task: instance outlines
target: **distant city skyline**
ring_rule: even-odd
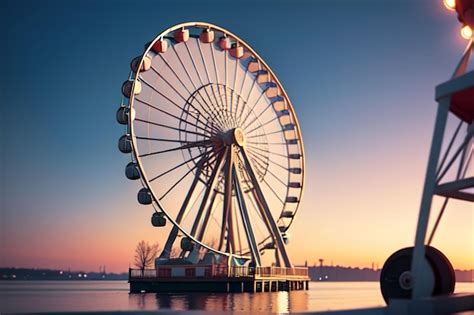
[[[0,16],[5,26],[5,44],[0,52],[6,73],[2,78],[2,146],[0,169],[0,267],[84,268],[91,271],[104,264],[112,273],[126,270],[133,262],[134,248],[140,240],[157,241],[163,246],[171,226],[158,230],[150,225],[150,210],[135,202],[139,185],[124,178],[124,169],[129,158],[118,153],[117,142],[123,131],[116,123],[115,114],[120,102],[122,82],[127,79],[130,60],[143,51],[143,45],[169,26],[185,21],[202,20],[224,27],[247,41],[275,71],[293,103],[302,128],[306,155],[306,185],[300,210],[289,232],[291,239],[288,249],[293,263],[298,265],[323,259],[343,265],[370,267],[374,261],[381,268],[386,259],[398,249],[413,245],[419,206],[435,115],[434,87],[450,77],[467,43],[459,34],[460,25],[455,16],[445,10],[441,1],[410,1],[402,0],[234,2],[110,1],[15,1],[7,0],[0,3]],[[474,269],[474,212],[470,203],[452,201],[432,243],[449,258],[456,269]]]

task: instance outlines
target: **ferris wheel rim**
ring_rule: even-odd
[[[272,78],[277,84],[291,114],[295,124],[299,127],[295,129],[299,142],[298,147],[301,152],[301,186],[298,196],[299,201],[291,219],[285,226],[285,233],[290,227],[299,209],[304,190],[305,173],[305,164],[304,145],[300,127],[293,105],[283,86],[273,71],[259,54],[254,51],[252,47],[239,37],[233,33],[217,25],[205,22],[187,22],[174,25],[159,33],[147,46],[140,59],[140,68],[144,59],[158,40],[165,38],[166,35],[182,28],[193,27],[203,29],[212,29],[234,38],[237,42],[245,47],[265,68],[270,74]],[[132,159],[137,165],[140,170],[142,185],[148,189],[152,195],[152,204],[156,212],[158,208],[179,231],[199,245],[211,251],[222,255],[248,259],[250,256],[234,254],[224,251],[222,251],[207,245],[204,241],[199,241],[171,216],[161,203],[154,191],[142,162],[138,152],[137,140],[131,115],[129,115],[129,129],[132,148]],[[131,73],[129,79],[133,79],[133,85],[138,83],[140,70],[133,78],[133,73]],[[135,97],[134,95],[130,97],[128,107],[134,108]],[[272,236],[268,236],[258,243],[259,246]],[[283,209],[279,218],[275,218],[275,222],[280,222]]]

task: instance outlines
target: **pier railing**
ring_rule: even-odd
[[[163,265],[158,267],[155,269],[129,269],[129,279],[131,280],[164,278],[177,277],[185,277],[189,278],[196,277],[212,278],[225,277],[269,277],[300,278],[308,277],[308,269],[305,267],[295,267],[291,268],[279,267],[258,267],[236,266],[214,265]]]

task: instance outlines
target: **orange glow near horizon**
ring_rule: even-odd
[[[307,261],[309,266],[317,264],[319,258],[324,259],[324,264],[368,268],[374,263],[374,267],[382,268],[384,261],[395,251],[401,248],[413,245],[418,211],[417,205],[421,190],[421,178],[409,179],[397,190],[397,183],[377,185],[372,176],[365,176],[366,185],[355,186],[361,178],[357,172],[346,177],[346,187],[341,187],[336,178],[328,180],[324,183],[319,180],[312,182],[310,178],[301,209],[290,230],[291,240],[288,248],[293,264],[302,265]],[[107,221],[107,215],[98,213],[97,220],[82,228],[68,231],[66,227],[52,231],[42,231],[41,235],[22,232],[14,237],[24,245],[20,248],[13,245],[5,250],[11,257],[2,256],[2,266],[69,269],[87,271],[98,271],[99,266],[106,265],[108,272],[125,272],[129,266],[133,266],[133,255],[136,244],[142,239],[151,242],[157,241],[163,246],[170,229],[170,223],[163,229],[153,228],[149,223],[151,208],[135,204],[132,191],[123,196],[131,200],[118,210],[114,222],[104,227],[102,223]],[[453,202],[447,209],[432,245],[441,250],[450,260],[456,269],[474,269],[474,239],[473,234],[474,218],[471,204],[464,202]],[[325,178],[331,170],[321,170],[319,178]],[[433,210],[431,227],[438,211]],[[435,200],[435,210],[440,200]],[[370,198],[376,194],[377,200]],[[401,170],[402,175],[409,172]],[[398,191],[394,197],[392,191]],[[273,255],[267,251],[266,256]],[[391,175],[389,170],[387,176]]]

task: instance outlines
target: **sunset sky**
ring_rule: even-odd
[[[302,129],[306,156],[306,186],[301,208],[291,230],[290,255],[294,264],[313,263],[322,257],[327,264],[370,267],[373,262],[380,267],[389,255],[400,248],[413,245],[419,205],[435,115],[434,86],[449,78],[467,43],[459,34],[460,25],[454,14],[444,9],[441,0],[342,1],[189,1],[71,1],[1,1],[0,6],[3,40],[0,51],[4,74],[1,78],[0,223],[0,266],[66,268],[97,271],[104,264],[108,271],[125,271],[133,261],[133,250],[141,239],[163,244],[171,226],[159,231],[150,224],[150,209],[136,203],[137,182],[127,181],[123,170],[130,158],[117,151],[117,141],[123,131],[114,118],[120,102],[122,82],[127,79],[130,60],[143,51],[143,45],[169,26],[186,21],[205,21],[224,27],[247,41],[274,70],[292,101]],[[433,244],[448,256],[456,269],[474,269],[474,213],[472,204],[453,201],[446,211]]]

